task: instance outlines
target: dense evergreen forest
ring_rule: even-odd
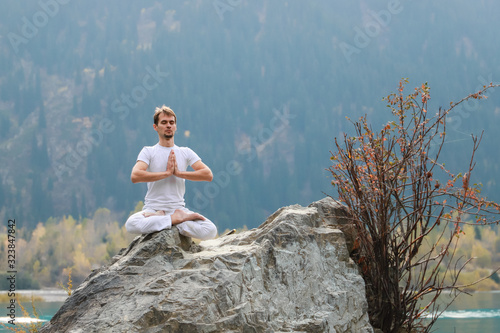
[[[141,148],[158,142],[151,118],[155,107],[166,103],[178,114],[177,146],[190,146],[215,173],[213,183],[187,183],[187,206],[211,218],[222,232],[225,228],[256,227],[278,207],[298,203],[304,205],[334,193],[327,170],[334,139],[352,128],[345,117],[354,119],[366,113],[375,127],[385,122],[389,115],[382,98],[395,90],[401,77],[409,77],[411,86],[429,82],[433,108],[448,105],[490,82],[500,82],[498,3],[492,0],[476,1],[297,1],[141,1],[51,0],[29,1],[5,0],[0,15],[0,220],[14,219],[27,230],[34,230],[38,223],[70,215],[77,219],[93,216],[99,208],[105,208],[117,215],[120,226],[146,192],[146,185],[130,183],[130,171]],[[466,104],[450,120],[444,160],[449,168],[461,170],[471,148],[470,133],[485,132],[477,160],[475,182],[482,182],[485,195],[500,202],[500,183],[496,182],[500,161],[499,151],[500,89],[490,91],[488,100]]]

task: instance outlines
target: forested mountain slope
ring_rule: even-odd
[[[275,209],[292,203],[306,204],[333,192],[327,171],[333,140],[351,129],[346,117],[355,118],[366,113],[376,126],[386,121],[388,115],[382,97],[395,90],[400,77],[410,77],[410,86],[429,82],[433,107],[445,106],[490,81],[500,82],[497,3],[493,1],[340,1],[305,2],[301,1],[95,1],[56,0],[26,1],[5,0],[0,15],[0,185],[1,219],[14,218],[30,229],[52,216],[91,216],[100,207],[105,207],[125,217],[145,195],[145,184],[133,185],[128,177],[141,147],[156,144],[157,138],[152,128],[152,114],[155,107],[164,104],[171,106],[178,114],[177,145],[192,147],[212,169],[216,179],[211,183],[188,183],[188,206],[210,217],[220,229],[258,225]],[[496,127],[500,118],[500,92],[491,90],[489,100],[459,109],[449,126],[447,166],[460,168],[470,147],[469,133],[485,130],[474,181],[483,183],[485,193],[498,202],[500,194],[496,180],[500,161],[497,144],[500,134]]]

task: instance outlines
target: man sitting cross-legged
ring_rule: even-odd
[[[139,154],[137,161],[132,170],[131,179],[133,183],[147,182],[148,189],[143,210],[130,216],[125,225],[128,232],[139,234],[149,233],[171,228],[172,225],[176,225],[182,235],[203,240],[215,238],[217,234],[217,227],[205,217],[186,208],[184,199],[185,187],[185,180],[200,181],[210,181],[214,178],[209,167],[203,163],[196,153],[187,147],[179,147],[174,144],[174,137],[176,129],[176,115],[170,108],[163,106],[155,110],[153,127],[158,134],[160,140],[155,146],[143,148]],[[192,167],[193,171],[187,171],[188,166]]]

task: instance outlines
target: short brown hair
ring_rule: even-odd
[[[158,125],[159,117],[161,113],[163,113],[170,116],[173,116],[176,123],[176,115],[172,109],[171,108],[164,105],[160,106],[162,107],[158,107],[155,109],[154,118],[154,124]]]

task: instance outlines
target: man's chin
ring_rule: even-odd
[[[172,139],[173,137],[173,135],[169,135],[165,134],[164,137],[164,138],[168,139]]]

